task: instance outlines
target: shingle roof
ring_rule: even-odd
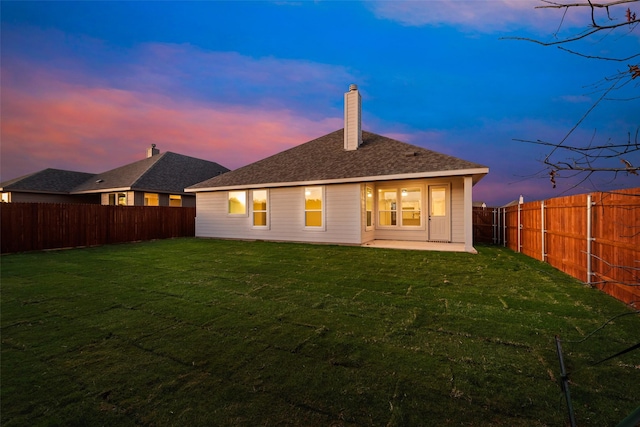
[[[264,184],[288,183],[337,180],[350,178],[407,175],[426,173],[446,172],[476,169],[487,169],[483,165],[471,162],[365,131],[362,132],[362,145],[356,150],[348,151],[344,149],[344,131],[341,129],[220,176],[199,183],[190,187],[189,190]]]
[[[217,163],[169,152],[164,153],[150,157],[94,176],[89,180],[73,189],[73,193],[101,192],[109,189],[120,188],[128,188],[135,190],[182,193],[186,187],[224,173],[230,170]]]
[[[44,170],[0,183],[0,188],[4,191],[22,191],[52,193],[60,193],[64,194],[68,193],[74,188],[84,182],[92,178],[95,174],[49,168]]]

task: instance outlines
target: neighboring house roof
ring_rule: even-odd
[[[89,180],[79,185],[73,189],[72,194],[132,190],[183,193],[184,188],[212,177],[225,173],[230,170],[217,163],[169,152],[165,152],[94,176]]]
[[[34,192],[43,193],[66,194],[79,185],[95,176],[94,174],[49,168],[44,170],[0,183],[0,190],[4,192]]]
[[[488,172],[488,167],[365,131],[362,132],[362,144],[355,150],[344,150],[344,130],[341,129],[321,137],[235,170],[188,187],[186,191],[190,192],[227,189],[251,186],[277,186],[316,182],[332,183],[437,176],[474,175],[474,183]]]

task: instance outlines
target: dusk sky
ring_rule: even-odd
[[[343,127],[343,95],[354,82],[362,93],[363,129],[488,166],[491,172],[474,189],[474,199],[496,207],[524,195],[526,202],[563,195],[571,181],[559,180],[554,190],[541,162],[549,149],[517,139],[560,142],[603,93],[604,79],[628,68],[628,63],[588,59],[553,48],[505,37],[525,37],[551,41],[562,21],[562,10],[533,8],[541,2],[528,0],[328,1],[215,1],[1,2],[1,181],[50,168],[99,173],[145,158],[146,148],[153,142],[159,149],[214,161],[232,170]],[[566,144],[622,142],[635,137],[640,125],[639,85],[635,81],[597,106],[568,138]],[[590,55],[626,57],[640,53],[640,27],[630,33],[628,29],[602,34],[567,47]],[[621,174],[611,183],[611,176],[598,176],[574,189],[571,193],[640,186],[640,177]],[[586,14],[570,10],[562,23],[560,36],[581,32],[591,20]],[[611,11],[617,22],[623,21],[626,7]],[[624,158],[636,166],[640,163],[640,153]],[[629,6],[640,14],[640,2]]]

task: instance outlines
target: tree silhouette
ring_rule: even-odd
[[[624,135],[618,135],[602,141],[595,131],[590,140],[576,144],[567,142],[575,131],[594,110],[605,102],[618,101],[622,102],[640,99],[640,66],[638,62],[640,52],[631,52],[624,57],[603,56],[584,51],[582,46],[578,49],[569,48],[581,41],[599,35],[610,40],[618,40],[622,37],[635,37],[631,33],[637,30],[640,20],[636,11],[630,7],[637,6],[638,0],[618,0],[597,3],[591,0],[570,3],[564,2],[542,0],[537,9],[556,9],[562,12],[558,28],[550,41],[521,37],[507,37],[507,39],[528,41],[549,47],[556,47],[570,54],[596,61],[610,61],[621,64],[615,72],[594,84],[595,92],[600,95],[569,131],[558,141],[532,140],[516,139],[516,141],[531,143],[547,147],[548,151],[542,161],[545,166],[541,174],[547,174],[554,189],[559,178],[572,178],[578,181],[570,188],[575,188],[591,178],[594,173],[609,173],[613,180],[621,174],[640,175],[640,164],[633,164],[631,155],[640,151],[640,124],[633,129],[624,131]],[[582,30],[560,37],[559,35],[566,25],[567,14],[574,9],[581,9],[590,11],[589,21]]]

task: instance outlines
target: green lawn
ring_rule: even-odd
[[[179,239],[81,249],[1,256],[1,426],[149,425],[158,426],[394,426],[485,425],[518,426],[565,426],[566,408],[558,381],[560,374],[553,336],[561,335],[570,378],[575,415],[580,426],[614,425],[640,405],[640,350],[594,367],[588,365],[637,343],[640,320],[638,314],[622,315],[581,343],[575,343],[616,315],[633,312],[623,304],[539,262],[499,247],[479,247],[479,255],[278,243]]]

